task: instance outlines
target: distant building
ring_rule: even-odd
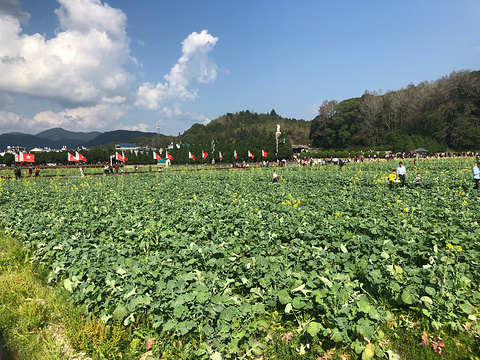
[[[141,151],[144,149],[140,147],[139,147],[134,143],[123,143],[115,145],[115,149],[118,151]]]
[[[26,147],[18,146],[7,146],[6,153],[13,153],[11,154],[22,152],[26,152],[27,150],[27,148]]]
[[[45,147],[41,148],[37,147],[32,149],[29,151],[34,153],[47,152],[51,152],[52,150],[52,149],[48,147]]]

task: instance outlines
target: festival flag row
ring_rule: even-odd
[[[196,157],[189,151],[188,154],[188,158],[194,160],[192,161],[196,161]],[[209,154],[205,151],[202,150],[202,159],[206,159],[207,158]],[[254,159],[255,157],[252,152],[248,150],[247,154],[250,158]],[[264,150],[262,150],[261,156],[263,157],[267,157],[267,152]],[[219,156],[220,160],[223,160],[223,156],[221,152],[219,150]],[[234,150],[234,159],[237,159],[237,152],[238,151]],[[174,158],[170,156],[167,151],[167,157],[169,157],[172,161],[173,159]]]

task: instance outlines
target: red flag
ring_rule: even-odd
[[[23,153],[25,163],[26,162],[34,162],[35,160],[35,156],[32,154],[27,153]]]
[[[15,158],[15,162],[27,162],[32,163],[35,161],[35,157],[33,154],[20,152],[18,155],[16,153]]]
[[[219,153],[219,157],[222,162],[223,159],[223,157],[220,151]]]
[[[67,161],[76,162],[78,161],[75,156],[69,153],[66,154],[68,154]]]
[[[234,158],[237,159],[237,153],[235,149],[234,152]]]
[[[263,150],[262,151],[262,157],[267,157],[267,152]]]
[[[160,161],[162,160],[161,156],[154,151],[153,152],[153,159],[156,160]]]
[[[87,162],[87,160],[84,156],[77,152],[76,153],[75,157],[77,160],[75,161],[82,161]]]
[[[121,156],[117,151],[116,154],[116,160],[126,163],[124,162],[128,161],[128,158],[122,154]]]
[[[205,159],[207,158],[208,154],[208,153],[202,150],[202,158]]]
[[[190,152],[189,153],[189,158],[193,160],[194,161],[196,161],[196,157]]]
[[[166,157],[170,160],[174,160],[173,156],[171,156],[168,152],[167,150],[166,155]]]
[[[252,158],[253,160],[254,156],[248,149],[248,157]]]

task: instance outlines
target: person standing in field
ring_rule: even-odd
[[[395,169],[393,169],[391,174],[389,175],[388,180],[390,185],[390,189],[393,189],[394,188],[394,184],[397,178]]]
[[[478,162],[473,168],[473,179],[475,183],[474,188],[474,189],[479,190],[480,174],[480,162]]]
[[[278,182],[278,175],[274,169],[273,176],[273,182]]]
[[[421,185],[422,179],[419,172],[418,174],[417,172],[417,175],[415,179],[415,187],[419,187]]]
[[[396,172],[397,172],[397,176],[400,181],[400,187],[402,187],[404,186],[406,177],[407,177],[406,168],[404,167],[402,162],[400,162]]]

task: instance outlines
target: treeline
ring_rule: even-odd
[[[187,143],[175,143],[172,149],[168,150],[169,154],[173,157],[172,164],[182,164],[193,163],[198,164],[211,163],[213,158],[217,162],[231,163],[232,162],[247,162],[267,160],[268,161],[273,161],[277,159],[289,158],[293,156],[292,146],[288,136],[281,134],[278,140],[278,154],[276,154],[276,141],[274,132],[271,132],[268,136],[256,135],[234,142],[226,140],[199,141],[191,144]],[[116,150],[113,147],[109,149],[99,148],[79,151],[83,156],[87,158],[87,164],[109,163],[112,156],[114,163]],[[51,163],[60,164],[68,164],[68,153],[74,154],[74,151],[61,151],[59,152],[45,152],[35,153],[35,164],[47,164]],[[127,165],[153,164],[157,164],[157,160],[153,159],[153,149],[141,151],[125,151],[124,155],[128,158]],[[0,163],[9,166],[15,165],[15,159],[14,154],[7,153],[3,156],[0,156]],[[154,150],[165,160],[167,150],[163,149],[162,151]],[[195,161],[189,158],[189,151],[196,158]],[[203,151],[209,154],[205,159],[201,156]],[[254,158],[248,158],[248,150],[254,155]],[[267,151],[267,157],[262,157],[262,151]],[[234,150],[237,154],[237,159],[234,158]],[[220,153],[224,159],[220,159]]]
[[[416,147],[423,147],[432,152],[443,151],[447,148],[458,150],[480,149],[480,71],[459,71],[432,82],[423,82],[416,86],[412,84],[398,91],[389,91],[383,95],[375,92],[366,92],[362,97],[349,99],[340,102],[334,101],[324,101],[320,107],[318,116],[311,123],[310,137],[313,146],[321,148],[345,149],[382,148],[398,152],[412,150]]]
[[[291,158],[293,154],[292,146],[289,137],[284,134],[280,135],[278,142],[278,154],[276,154],[276,141],[274,131],[266,136],[256,134],[234,142],[230,140],[210,141],[198,141],[191,143],[182,143],[168,151],[174,158],[173,164],[179,164],[194,163],[198,164],[209,163],[214,159],[216,163],[221,162],[225,163],[238,162],[244,162],[260,161],[264,160],[269,161],[275,161],[276,159]],[[189,151],[195,156],[196,160],[189,159]],[[202,158],[202,151],[208,153],[207,159]],[[248,154],[249,150],[255,157],[249,159]],[[267,157],[262,157],[262,150],[267,152]],[[233,158],[235,150],[237,155],[237,159]],[[220,152],[223,158],[220,161]]]
[[[87,164],[99,164],[110,163],[110,158],[113,157],[113,162],[116,162],[115,157],[116,152],[114,148],[108,149],[95,148],[90,150],[83,150],[79,152],[87,159]],[[73,162],[68,162],[67,159],[68,153],[75,154],[74,151],[54,151],[50,152],[45,152],[35,153],[35,165],[58,164],[76,164]],[[152,151],[128,151],[124,153],[128,160],[127,165],[155,164],[158,162],[153,159]],[[4,156],[0,156],[0,163],[9,166],[15,165],[15,159],[14,154],[6,153]]]

